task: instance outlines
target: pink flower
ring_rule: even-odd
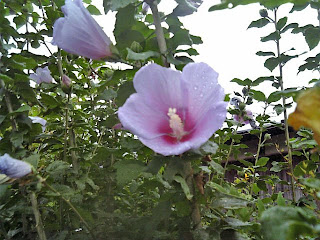
[[[31,165],[23,161],[15,159],[11,157],[7,154],[4,154],[4,155],[0,157],[0,173],[3,174],[4,174],[11,178],[20,178],[30,173],[31,173]]]
[[[188,150],[198,148],[203,144],[211,137],[213,133],[221,127],[226,117],[226,111],[227,104],[224,100],[224,90],[217,82],[218,74],[210,67],[204,63],[191,63],[184,67],[182,72],[162,67],[156,64],[152,64],[142,67],[136,74],[133,81],[136,92],[129,97],[123,106],[119,108],[118,115],[123,127],[138,136],[142,143],[154,150],[154,151],[163,155],[178,155]]]
[[[65,16],[57,20],[54,25],[53,34],[53,39],[52,43],[57,46],[70,53],[82,56],[93,59],[100,59],[112,55],[109,45],[111,44],[111,41],[98,24],[93,18],[88,11],[83,5],[82,0],[66,0],[62,10]]]
[[[36,69],[36,73],[30,74],[30,76],[28,76],[38,84],[41,84],[42,82],[51,83],[53,78],[52,78],[50,70],[49,71],[48,67],[44,67],[46,68],[38,68]]]

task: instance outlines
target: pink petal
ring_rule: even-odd
[[[162,67],[156,64],[151,64],[141,68],[136,74],[134,78],[134,87],[136,91],[141,97],[145,99],[146,103],[159,111],[164,112],[162,113],[167,114],[169,107],[178,109],[185,107],[185,103],[183,101],[183,93],[181,77],[181,72],[177,71],[167,68]]]
[[[195,121],[200,118],[205,113],[217,103],[223,101],[225,96],[223,88],[219,85],[217,79],[219,74],[213,70],[210,66],[204,63],[188,63],[184,68],[182,74],[182,78],[185,83],[184,85],[185,91],[189,93],[185,95],[185,100],[188,104],[189,111]]]
[[[161,127],[162,122],[167,122],[168,116],[167,118],[166,113],[164,113],[155,108],[150,107],[142,97],[136,93],[131,95],[123,106],[119,108],[118,112],[118,116],[124,128],[131,131],[132,133],[144,138],[155,138],[159,136],[163,135]]]
[[[56,45],[66,51],[70,53],[86,57],[93,59],[100,59],[112,55],[109,45],[111,44],[111,41],[98,24],[83,5],[81,0],[66,0],[65,5],[61,8],[65,15],[65,17],[59,19],[55,22],[54,26],[53,35],[53,39],[52,43]]]
[[[173,145],[173,144],[167,141],[162,137],[152,138],[154,139],[148,139],[140,137],[139,140],[145,145],[150,148],[155,152],[161,154],[165,156],[174,155],[178,155],[183,153],[193,148],[192,143],[190,142],[177,142],[177,143]]]

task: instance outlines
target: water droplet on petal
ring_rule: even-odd
[[[197,90],[198,88],[198,86],[194,86],[194,90]]]

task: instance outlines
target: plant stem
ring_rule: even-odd
[[[185,179],[190,191],[190,192],[193,196],[191,202],[191,207],[192,211],[191,216],[193,223],[193,229],[199,229],[202,227],[201,220],[200,210],[199,205],[196,199],[196,193],[194,183],[194,178],[192,166],[190,161],[189,161],[185,164],[187,164],[186,171],[186,179]]]
[[[226,159],[224,167],[223,176],[224,177],[225,177],[226,169],[231,155],[233,146],[234,144],[234,139],[232,138],[228,153]],[[239,124],[237,124],[236,128],[235,128],[234,132],[236,135],[239,127]],[[223,178],[221,178],[220,185],[222,184]]]
[[[154,19],[155,31],[159,48],[160,52],[162,56],[161,56],[163,64],[163,66],[168,67],[170,66],[165,56],[167,52],[167,48],[166,41],[164,35],[163,29],[161,25],[161,21],[157,6],[157,2],[153,0],[146,1],[149,5],[152,12],[153,18]]]
[[[5,85],[4,81],[1,78],[0,81],[1,87],[4,91],[4,95],[7,108],[9,113],[12,113],[13,111],[12,103],[11,102],[10,97],[6,88]],[[17,129],[17,125],[16,121],[12,115],[10,118],[12,123],[12,127],[13,131],[16,131]]]
[[[36,195],[33,191],[30,195],[30,199],[31,201],[32,207],[36,222],[36,227],[38,235],[40,240],[45,240],[47,239],[45,233],[42,221],[40,212],[38,206]]]
[[[287,149],[288,147],[288,162],[291,176],[290,177],[291,182],[292,200],[294,202],[296,201],[295,196],[295,189],[293,175],[293,168],[292,151],[290,143],[289,129],[287,121],[287,117],[286,102],[285,96],[282,96],[282,101],[284,112],[283,110],[284,118],[285,134]],[[279,62],[278,67],[279,65],[280,78],[279,80],[281,91],[284,91],[283,76],[283,66],[281,62]],[[280,50],[280,40],[276,40],[277,50],[277,57],[279,60],[281,55]],[[274,9],[274,22],[276,31],[278,31],[277,28],[277,9]]]
[[[73,211],[79,218],[80,220],[85,226],[88,230],[92,238],[93,239],[95,240],[96,238],[89,225],[81,215],[79,212],[73,205],[70,201],[70,200],[67,199],[59,192],[47,183],[44,181],[43,180],[43,184],[48,188],[59,196]]]

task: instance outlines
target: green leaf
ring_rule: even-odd
[[[15,17],[14,17],[13,21],[16,25],[17,29],[18,29],[24,25],[26,24],[26,20],[24,16],[23,15],[19,15]]]
[[[278,66],[279,62],[280,61],[276,58],[273,57],[269,58],[265,61],[264,66],[270,70],[271,72]]]
[[[278,206],[286,206],[286,204],[285,200],[282,195],[282,192],[279,192],[277,197],[277,201],[276,199]]]
[[[258,101],[262,101],[262,102],[266,101],[266,97],[264,93],[260,91],[252,90],[251,91],[253,99],[254,99]]]
[[[168,158],[157,156],[155,157],[149,162],[147,167],[146,172],[149,172],[155,175],[159,172],[159,171],[164,165],[168,160],[166,159]]]
[[[259,166],[265,166],[269,160],[269,158],[267,157],[262,157],[258,159],[257,164]]]
[[[266,18],[261,18],[261,19],[254,21],[252,21],[248,27],[249,28],[253,28],[253,27],[257,28],[261,28],[265,26],[269,23],[271,22]]]
[[[287,17],[282,17],[284,18],[279,19],[276,25],[276,29],[279,30],[280,30],[286,25],[287,21]]]
[[[281,94],[280,96],[279,92],[273,92],[268,96],[267,101],[269,103],[276,102],[280,100],[281,98]]]
[[[136,0],[103,0],[103,5],[105,13],[106,13],[110,10],[115,11],[121,8],[123,8],[132,3],[136,2]]]
[[[37,169],[39,160],[40,160],[40,155],[38,154],[32,154],[34,155],[30,155],[29,157],[23,159],[23,161],[27,162],[28,163],[34,167],[36,169]]]
[[[200,147],[200,152],[202,152],[204,154],[215,154],[218,148],[218,146],[215,142],[211,141],[208,141]]]
[[[251,86],[252,81],[250,79],[240,80],[242,79],[234,78],[236,79],[232,79],[231,82],[236,82],[238,85],[243,86]]]
[[[277,41],[280,39],[280,35],[277,30],[276,32],[274,32],[264,37],[261,37],[261,42],[273,41]]]
[[[185,194],[187,199],[190,200],[191,200],[193,196],[190,192],[190,190],[185,180],[185,179],[180,176],[175,176],[174,179],[174,181],[178,182],[178,184],[179,182]]]
[[[133,51],[129,48],[127,48],[128,53],[127,58],[127,59],[131,60],[135,60],[136,61],[140,60],[144,61],[151,57],[158,57],[156,58],[160,57],[160,55],[159,53],[154,51],[150,51],[139,53],[137,53]]]
[[[0,115],[0,124],[3,122],[6,117],[6,115]]]
[[[222,164],[217,163],[213,160],[209,162],[209,165],[218,173],[216,174],[223,175],[224,173],[224,168],[220,165]]]
[[[38,64],[37,63],[33,58],[29,57],[25,57],[21,55],[14,55],[9,59],[13,62],[10,63],[15,67],[20,70],[31,69],[35,68]]]
[[[312,223],[315,221],[313,216],[306,212],[300,207],[291,207],[275,206],[263,212],[261,218],[261,229],[263,234],[264,240],[290,240],[299,239],[299,236],[307,236],[313,233]]]
[[[122,106],[130,95],[136,92],[133,86],[133,82],[129,81],[128,81],[121,85],[117,93],[116,103],[118,106]]]
[[[92,15],[101,15],[100,10],[99,12],[99,8],[98,10],[94,5],[89,5],[87,8],[87,9],[90,13]]]
[[[320,38],[320,31],[318,27],[310,27],[312,28],[308,28],[304,33],[305,38],[310,50],[311,50],[317,46],[319,42]]]
[[[258,51],[256,54],[256,55],[261,56],[274,56],[276,55],[272,52],[268,52]]]
[[[117,94],[113,89],[109,88],[110,89],[105,89],[97,98],[97,100],[103,100],[108,101],[117,97]]]
[[[114,166],[116,168],[117,172],[117,177],[116,177],[118,186],[119,185],[122,186],[128,183],[134,179],[135,179],[146,169],[145,165],[141,162],[133,160],[124,160],[116,163]]]

